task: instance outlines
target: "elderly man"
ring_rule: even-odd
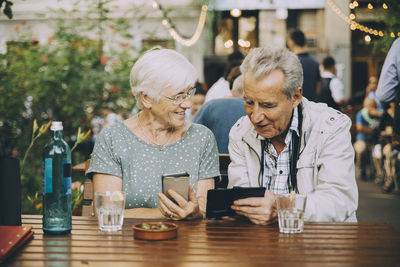
[[[255,224],[266,224],[276,220],[277,216],[275,194],[287,194],[292,190],[307,195],[305,221],[356,221],[356,211],[358,203],[358,194],[354,169],[354,153],[349,130],[352,123],[347,116],[325,104],[311,102],[302,97],[302,84],[303,78],[302,67],[296,55],[288,50],[268,47],[252,49],[240,67],[244,77],[244,103],[247,116],[243,117],[232,127],[229,137],[229,150],[231,161],[228,172],[229,178],[229,187],[237,186],[248,187],[267,187],[264,198],[248,198],[235,201],[232,207],[236,213],[247,217]]]

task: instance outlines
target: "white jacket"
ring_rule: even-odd
[[[297,165],[297,185],[300,194],[307,194],[305,221],[320,221],[356,222],[356,212],[358,205],[358,190],[355,178],[354,157],[354,151],[352,146],[350,132],[351,120],[344,114],[321,103],[315,103],[303,98],[301,105],[303,109],[303,118],[300,153]],[[229,182],[228,187],[238,186],[245,187],[259,187],[258,178],[260,174],[261,142],[256,137],[256,131],[248,117],[244,116],[238,120],[231,130],[229,136],[229,152],[231,160],[228,170]]]

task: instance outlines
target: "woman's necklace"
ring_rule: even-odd
[[[140,114],[139,113],[138,118],[139,126],[142,133],[146,138],[148,140],[154,145],[158,146],[160,151],[164,151],[163,150],[168,143],[171,139],[173,135],[171,134],[164,144],[159,144],[153,141],[153,138],[149,137],[146,133],[143,126],[140,118]]]

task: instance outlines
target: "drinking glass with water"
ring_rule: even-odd
[[[279,229],[281,233],[300,233],[303,231],[304,219],[304,213],[306,202],[306,195],[293,194],[289,195],[276,195],[277,203],[278,215]]]
[[[95,203],[99,225],[99,229],[103,231],[117,231],[122,229],[124,215],[125,199],[125,194],[121,191],[107,191],[103,192],[95,192]]]

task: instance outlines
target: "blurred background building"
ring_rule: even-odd
[[[334,56],[337,64],[337,75],[345,84],[345,96],[346,100],[361,101],[369,76],[378,76],[385,55],[372,53],[371,42],[380,37],[380,30],[385,25],[381,22],[384,11],[390,7],[382,0],[245,0],[220,0],[208,1],[208,6],[202,6],[204,1],[176,0],[147,1],[141,0],[115,0],[106,2],[115,7],[113,17],[123,16],[127,18],[132,17],[131,36],[127,41],[138,47],[158,45],[179,50],[196,66],[200,75],[200,81],[205,82],[209,88],[222,73],[228,55],[236,51],[246,54],[251,48],[264,45],[285,46],[287,33],[292,28],[299,28],[305,33],[309,52],[318,60],[328,55]],[[14,16],[10,21],[4,14],[0,15],[0,53],[7,53],[7,42],[16,41],[21,35],[22,30],[40,43],[46,43],[52,34],[56,12],[51,11],[61,7],[68,11],[75,8],[71,0],[37,0],[33,1],[15,0],[13,7]],[[114,46],[117,41],[104,35],[104,49]],[[66,12],[66,20],[79,19],[79,12],[70,18]],[[82,17],[86,7],[80,6]],[[97,0],[92,4],[99,4],[105,1]],[[140,23],[138,23],[138,13],[140,13]]]

